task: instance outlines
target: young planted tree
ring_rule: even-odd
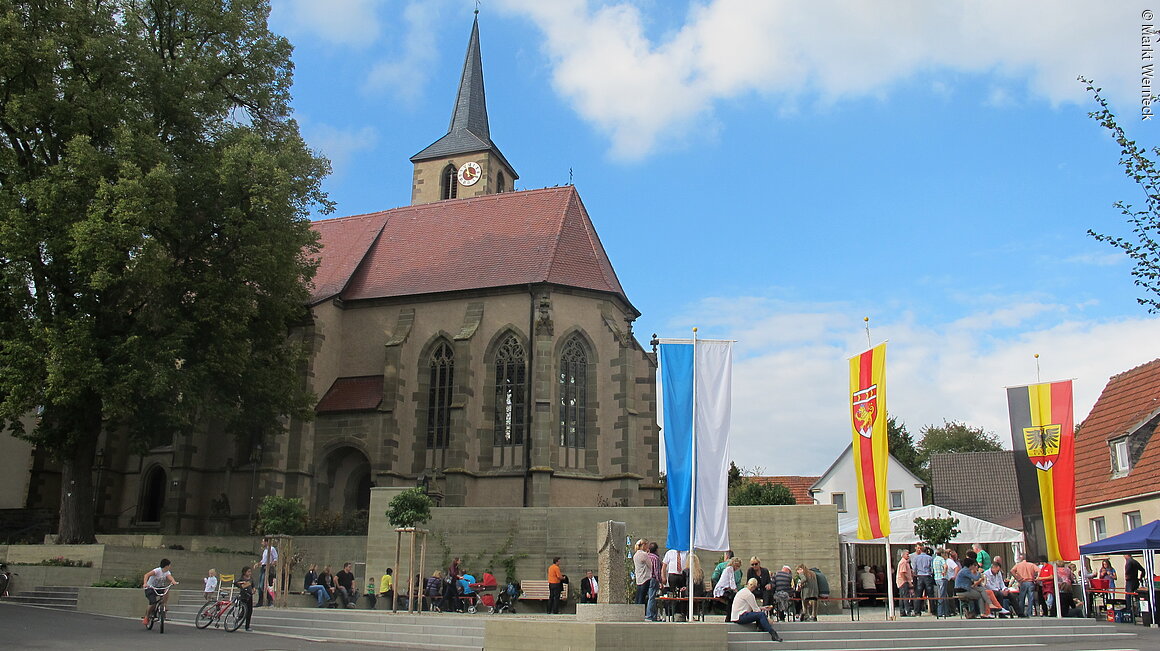
[[[316,242],[307,218],[311,207],[330,208],[320,184],[330,165],[307,149],[290,114],[291,44],[267,30],[267,0],[105,0],[14,0],[0,6],[0,425],[34,442],[58,460],[63,471],[58,538],[63,542],[93,541],[92,470],[99,435],[107,431],[139,450],[210,421],[251,442],[279,432],[284,415],[308,417],[309,396],[295,373],[302,352],[288,341],[288,327],[304,318]],[[21,427],[21,417],[39,415],[32,427]]]
[[[943,547],[960,533],[956,526],[960,523],[959,519],[948,516],[944,518],[927,518],[915,517],[913,531],[917,538],[935,547]]]

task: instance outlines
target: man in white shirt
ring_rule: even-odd
[[[1001,563],[998,561],[992,561],[992,565],[990,569],[984,573],[984,587],[993,594],[995,599],[1001,606],[998,615],[1003,616],[1011,615],[1012,603],[1011,594],[1009,589],[1006,584],[1005,577],[1002,571]]]
[[[262,538],[262,545],[263,548],[260,560],[259,579],[256,585],[258,597],[256,607],[262,607],[268,599],[268,586],[275,574],[278,557],[278,553],[276,547],[270,542],[269,538]]]
[[[675,591],[686,585],[686,573],[688,557],[687,552],[683,552],[673,549],[669,549],[662,560],[663,567],[663,573],[666,578],[667,584],[671,590]]]
[[[761,630],[770,634],[772,641],[781,643],[781,639],[770,623],[767,614],[772,606],[759,607],[753,592],[759,581],[755,578],[750,578],[745,587],[738,591],[733,600],[730,620],[741,625],[756,623]]]

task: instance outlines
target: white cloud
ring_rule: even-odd
[[[718,0],[692,4],[682,27],[650,39],[648,15],[630,2],[500,0],[504,9],[530,17],[546,36],[544,48],[554,67],[553,82],[558,92],[572,102],[577,113],[610,137],[614,156],[641,158],[657,147],[659,138],[680,139],[711,122],[714,105],[751,93],[774,97],[777,112],[797,110],[801,95],[823,104],[889,95],[893,86],[917,75],[953,72],[993,76],[999,84],[978,102],[1002,106],[1011,100],[1011,85],[1026,86],[1014,93],[1052,104],[1088,101],[1076,76],[1094,77],[1112,99],[1135,99],[1138,91],[1140,11],[1135,2],[1111,5],[1085,0],[1036,0],[1014,3],[1000,0],[928,2],[921,0],[898,0],[887,5],[875,1],[799,0],[777,2]],[[941,95],[947,86],[936,86],[934,92]]]
[[[888,412],[902,419],[916,438],[922,426],[956,419],[994,432],[1010,447],[1004,387],[1036,381],[1036,352],[1043,381],[1075,378],[1075,421],[1085,418],[1109,377],[1160,356],[1160,319],[1144,317],[1097,321],[1079,319],[1077,306],[1015,302],[945,323],[916,321],[909,315],[892,322],[872,322],[874,343],[888,338]],[[692,307],[689,322],[700,323],[706,336],[736,339],[731,456],[749,466],[759,465],[772,474],[821,474],[850,440],[848,411],[848,358],[864,349],[867,342],[858,307],[830,305],[817,307],[750,298],[712,298]],[[1052,325],[1041,325],[1046,316]]]
[[[430,77],[432,68],[438,57],[436,34],[438,26],[439,8],[438,3],[424,2],[414,2],[407,5],[402,13],[406,27],[395,58],[378,62],[371,69],[365,86],[370,90],[386,90],[399,100],[414,106],[421,97],[426,79]]]
[[[378,140],[377,131],[369,126],[356,129],[343,129],[324,123],[313,123],[302,119],[303,136],[312,149],[327,157],[332,163],[332,180],[341,179],[354,156],[359,152],[372,149]]]
[[[380,4],[377,0],[273,0],[271,22],[279,28],[295,34],[312,34],[332,43],[354,46],[362,46],[372,43],[380,34],[380,22],[376,14]]]

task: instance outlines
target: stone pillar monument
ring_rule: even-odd
[[[596,604],[577,604],[577,621],[599,621],[616,622],[639,621],[644,617],[644,605],[627,603],[626,587],[628,580],[628,571],[626,565],[625,545],[627,532],[626,524],[622,522],[607,521],[596,524],[597,571],[596,575],[599,585]]]

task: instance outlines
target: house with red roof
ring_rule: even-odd
[[[1088,416],[1076,430],[1075,469],[1078,541],[1081,545],[1121,533],[1160,518],[1160,424],[1160,358],[1110,378]]]

